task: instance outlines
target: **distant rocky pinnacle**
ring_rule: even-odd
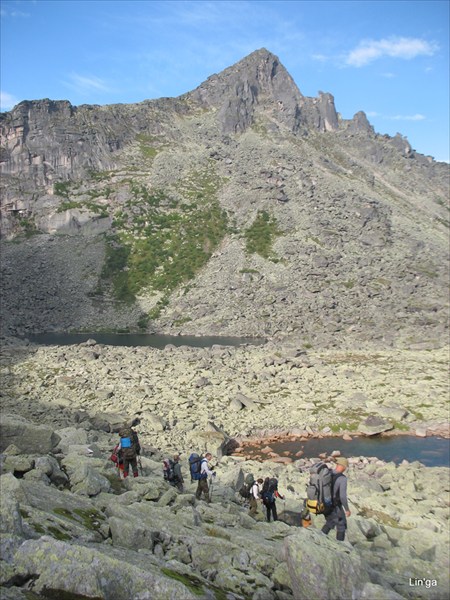
[[[261,48],[179,98],[165,98],[133,104],[71,106],[69,101],[40,100],[20,102],[12,111],[0,114],[1,232],[3,243],[3,307],[7,331],[125,328],[181,333],[289,336],[307,343],[335,344],[347,339],[391,345],[440,345],[446,336],[448,301],[445,285],[448,280],[448,166],[416,152],[401,134],[392,137],[376,133],[362,111],[347,121],[336,112],[333,95],[320,92],[316,99],[304,96],[277,57]],[[14,239],[19,243],[12,245],[3,242]]]

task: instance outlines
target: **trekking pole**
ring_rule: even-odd
[[[212,499],[213,483],[213,477],[210,477],[209,492],[209,500],[211,503]]]
[[[139,466],[141,476],[143,476],[143,469],[141,460],[141,456],[139,454],[138,457],[138,468]]]

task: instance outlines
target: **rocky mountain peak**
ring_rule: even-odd
[[[448,240],[448,167],[416,153],[403,136],[382,136],[376,133],[362,111],[350,121],[338,117],[332,94],[320,91],[315,99],[303,95],[277,57],[263,48],[203,82],[198,88],[182,96],[121,105],[73,107],[69,102],[47,100],[25,101],[0,117],[1,235],[22,243],[3,245],[1,294],[9,332],[100,328],[114,326],[193,335],[290,336],[306,344],[325,345],[349,339],[364,344],[380,339],[385,344],[439,343],[446,335]],[[85,246],[80,235],[91,241]]]
[[[213,75],[186,96],[208,108],[217,108],[220,122],[225,133],[235,133],[245,131],[257,118],[259,113],[264,112],[265,116],[285,124],[289,129],[294,130],[298,129],[299,123],[299,109],[306,101],[289,73],[276,56],[264,48],[252,53],[234,65],[217,74]]]

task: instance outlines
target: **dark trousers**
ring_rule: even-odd
[[[200,501],[201,497],[204,493],[205,501],[209,503],[210,502],[209,489],[207,478],[203,478],[203,479],[198,480],[198,484],[196,494],[196,498]]]
[[[123,474],[124,478],[128,476],[129,470],[129,466],[131,465],[134,477],[137,477],[138,475],[137,457],[136,456],[132,457],[128,457],[124,456],[123,463],[124,467],[123,470]]]
[[[181,481],[169,481],[170,485],[177,488],[180,492],[182,492],[184,491],[183,482]]]
[[[345,512],[343,506],[334,506],[331,511],[331,512],[325,515],[326,521],[325,525],[322,528],[322,532],[327,535],[331,529],[336,528],[336,539],[339,541],[344,541],[346,528],[347,528],[347,522]]]
[[[271,518],[271,514],[272,516],[274,521],[277,521],[278,517],[277,516],[276,502],[274,500],[273,502],[268,504],[266,502],[266,507],[267,521],[270,522]]]

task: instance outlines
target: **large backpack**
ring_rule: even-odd
[[[189,465],[191,477],[191,480],[197,481],[201,479],[207,478],[207,473],[201,474],[201,467],[202,461],[207,460],[196,453],[192,453],[189,457]]]
[[[137,437],[135,432],[128,426],[123,426],[119,431],[121,449],[122,449],[124,457],[128,459],[132,459],[136,457],[137,451],[136,443]]]
[[[319,461],[310,468],[310,481],[306,488],[307,494],[307,498],[306,505],[309,511],[313,514],[321,514],[326,513],[333,507],[333,475],[332,470],[328,467],[324,461]]]
[[[275,493],[278,489],[278,480],[275,478],[271,478],[268,483],[267,487],[263,490],[262,495],[262,500],[265,505],[272,505],[275,501]]]
[[[250,473],[246,475],[243,486],[240,488],[239,493],[242,497],[246,499],[250,498],[251,494],[251,489],[255,481],[254,476],[252,473]]]

